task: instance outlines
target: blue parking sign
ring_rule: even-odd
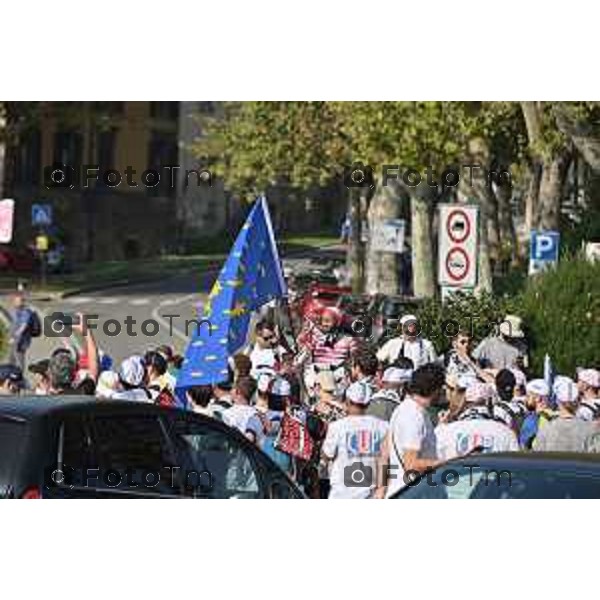
[[[553,231],[540,231],[532,230],[530,240],[530,257],[529,270],[530,274],[538,272],[557,262],[559,256],[560,236],[559,232]]]
[[[52,206],[49,204],[32,204],[32,225],[37,226],[48,226],[52,224]]]

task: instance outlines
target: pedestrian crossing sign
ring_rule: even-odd
[[[32,226],[48,226],[52,224],[52,206],[49,204],[32,204]]]

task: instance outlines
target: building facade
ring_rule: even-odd
[[[20,128],[18,141],[5,151],[14,153],[10,161],[5,160],[4,197],[12,197],[16,200],[15,243],[22,245],[32,241],[39,229],[31,224],[31,205],[37,203],[47,203],[53,206],[53,224],[50,233],[59,237],[74,261],[107,260],[142,257],[177,251],[193,236],[216,235],[226,224],[223,186],[212,177],[199,181],[193,173],[186,178],[190,183],[184,185],[186,169],[199,172],[201,168],[187,148],[197,131],[193,128],[195,110],[214,110],[211,103],[175,102],[40,102],[27,125]]]

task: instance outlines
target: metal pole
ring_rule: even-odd
[[[40,264],[41,284],[41,288],[44,289],[46,288],[46,279],[47,281],[46,272],[46,252],[41,250],[40,255]]]

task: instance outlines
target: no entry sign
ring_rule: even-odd
[[[477,282],[477,243],[478,207],[470,205],[440,204],[438,280],[440,285],[444,286],[473,288]]]
[[[448,277],[456,283],[462,283],[469,273],[470,269],[470,260],[468,255],[465,250],[460,247],[452,247],[446,256],[446,262],[445,266]]]

